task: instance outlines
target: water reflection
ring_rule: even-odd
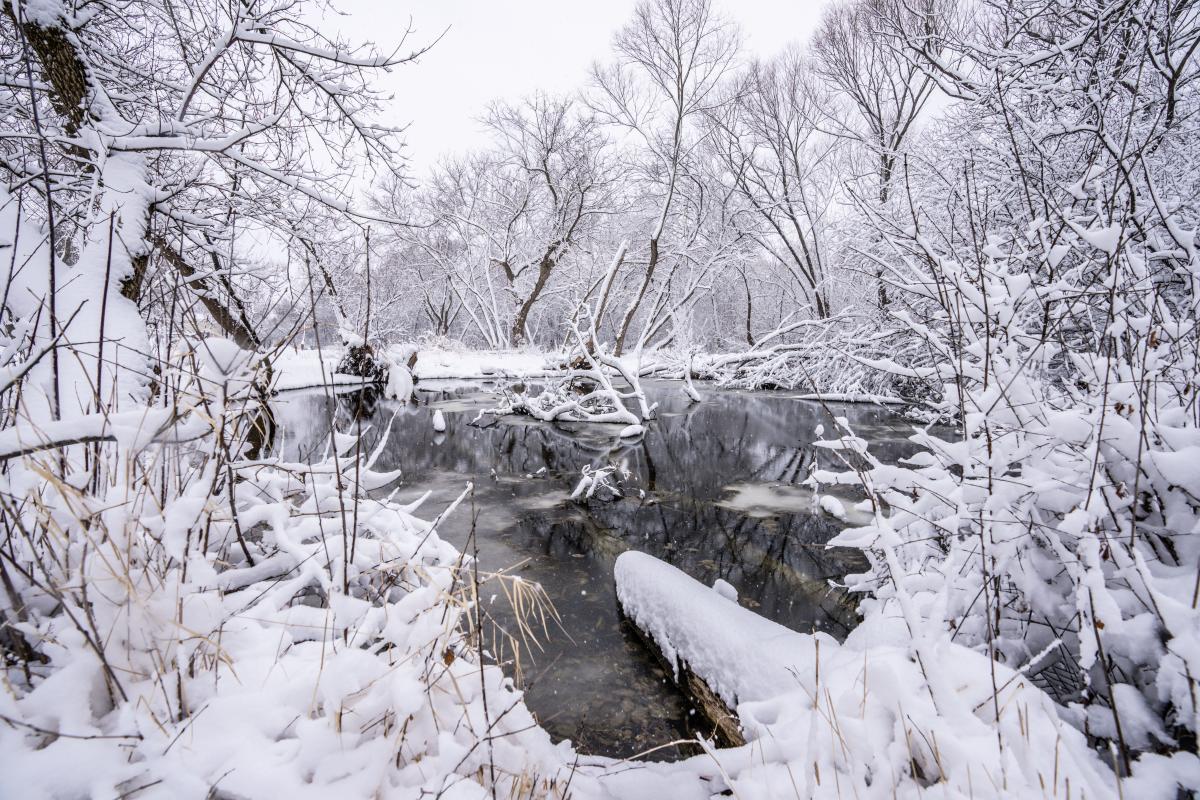
[[[815,463],[834,467],[834,454],[812,446],[815,426],[831,422],[822,407],[777,393],[706,390],[703,404],[689,406],[674,384],[647,386],[661,410],[641,441],[619,441],[615,426],[549,425],[522,418],[475,418],[495,401],[480,385],[421,391],[422,405],[402,407],[361,392],[331,400],[320,394],[293,395],[280,399],[281,446],[287,458],[324,451],[329,423],[348,433],[362,426],[367,446],[373,449],[385,432],[389,435],[377,468],[403,470],[400,499],[413,499],[428,490],[433,494],[421,511],[428,519],[443,510],[470,480],[476,486],[469,503],[444,522],[439,533],[459,547],[466,546],[472,525],[477,526],[480,568],[491,571],[521,562],[520,575],[543,585],[562,617],[564,627],[543,638],[542,649],[521,654],[527,703],[554,736],[572,739],[584,751],[625,757],[674,739],[690,737],[691,710],[659,667],[622,625],[613,589],[612,566],[617,554],[630,547],[658,555],[709,585],[719,576],[738,588],[741,603],[795,630],[822,630],[840,638],[856,623],[851,601],[828,584],[863,566],[859,553],[824,548],[841,524],[813,510],[806,489],[798,486]],[[909,454],[909,425],[883,408],[844,405],[837,408],[885,461]],[[583,466],[612,463],[628,471],[621,499],[599,496],[582,503],[567,500]],[[503,624],[509,621],[502,594],[488,609]],[[430,421],[435,407],[443,411],[448,430],[436,434]],[[753,507],[737,502],[749,489],[755,500]],[[658,757],[678,755],[668,747]]]

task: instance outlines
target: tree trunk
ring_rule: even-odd
[[[18,13],[11,0],[4,0],[4,11],[19,28],[37,56],[43,74],[51,88],[50,101],[55,110],[65,121],[64,130],[70,136],[76,135],[85,120],[88,79],[86,70],[74,47],[61,27],[44,27],[37,23],[18,18]],[[87,153],[82,148],[72,145],[72,149]]]
[[[650,239],[650,254],[646,273],[639,291],[634,301],[629,308],[624,318],[614,346],[614,355],[618,357],[622,355],[629,329],[650,284],[659,259],[659,245],[658,238]]]
[[[742,274],[746,295],[745,337],[748,345],[753,348],[756,342],[752,332],[752,295],[747,276],[743,270]],[[818,313],[820,313],[820,308],[818,305]]]
[[[176,269],[214,320],[228,336],[244,349],[254,351],[260,348],[261,340],[254,331],[240,304],[236,313],[213,295],[205,278],[196,274],[196,270],[160,235],[151,235],[150,240],[166,262]]]
[[[555,261],[549,257],[545,257],[539,264],[538,278],[530,293],[518,310],[510,334],[510,341],[515,347],[526,343],[526,327],[528,316],[532,307],[544,289],[555,265]]]
[[[713,689],[690,669],[685,662],[672,663],[653,639],[620,609],[623,621],[641,643],[652,653],[668,675],[678,675],[674,682],[711,727],[712,736],[721,747],[738,747],[746,744],[738,718]]]

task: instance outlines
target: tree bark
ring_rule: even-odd
[[[511,330],[510,341],[515,345],[521,345],[526,343],[526,327],[528,316],[532,307],[544,289],[556,263],[552,258],[547,257],[542,259],[539,265],[538,277],[530,293],[520,307],[516,316]]]
[[[711,726],[711,732],[718,745],[724,747],[738,747],[746,744],[738,718],[713,689],[690,669],[686,663],[672,663],[649,635],[621,611],[623,620],[635,634],[637,639],[652,653],[668,675],[676,676],[675,683],[702,716]]]
[[[236,313],[214,296],[206,279],[202,276],[196,276],[196,270],[160,235],[151,235],[150,240],[166,262],[176,269],[214,320],[228,336],[244,349],[254,351],[261,347],[261,339],[254,331],[239,302]]]
[[[622,322],[614,347],[614,355],[620,357],[623,353],[624,345],[630,328],[647,290],[652,281],[659,258],[659,245],[658,238],[650,239],[650,248],[649,259],[646,272],[639,291],[634,301],[629,308]]]
[[[50,96],[51,103],[55,110],[65,121],[65,132],[71,136],[76,135],[86,119],[86,94],[89,84],[87,72],[73,45],[61,27],[44,27],[37,23],[21,19],[11,0],[4,0],[4,11],[20,29],[38,58],[43,75],[51,87]]]

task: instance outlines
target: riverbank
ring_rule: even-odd
[[[418,348],[411,374],[417,381],[442,380],[521,380],[559,377],[567,375],[569,355],[563,352],[527,350],[453,350],[441,348]],[[361,377],[336,372],[343,352],[338,346],[321,350],[289,348],[283,350],[274,361],[275,376],[273,386],[277,392],[327,386],[352,386],[364,383]],[[684,367],[677,358],[655,353],[645,353],[640,356],[624,355],[619,360],[628,373],[642,376],[682,380]],[[693,379],[738,388],[761,388],[796,390],[800,385],[790,384],[750,387],[731,381],[714,370],[729,359],[725,354],[697,354],[692,361]],[[905,406],[906,400],[885,394],[864,392],[844,392],[816,393],[804,391],[796,399]],[[408,346],[394,346],[384,353],[384,360],[389,363],[407,364],[414,351]]]

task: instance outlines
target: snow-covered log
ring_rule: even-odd
[[[627,616],[654,644],[680,676],[685,669],[702,680],[739,717],[748,746],[725,750],[709,749],[705,757],[716,761],[736,797],[919,797],[938,785],[938,797],[1064,797],[1069,783],[1073,797],[1116,798],[1116,775],[1092,752],[1084,735],[1058,718],[1052,700],[1020,673],[944,638],[913,643],[899,621],[877,619],[855,630],[843,645],[824,633],[799,634],[739,606],[725,591],[702,585],[674,567],[647,554],[630,551],[617,558],[615,576],[619,603]]]

